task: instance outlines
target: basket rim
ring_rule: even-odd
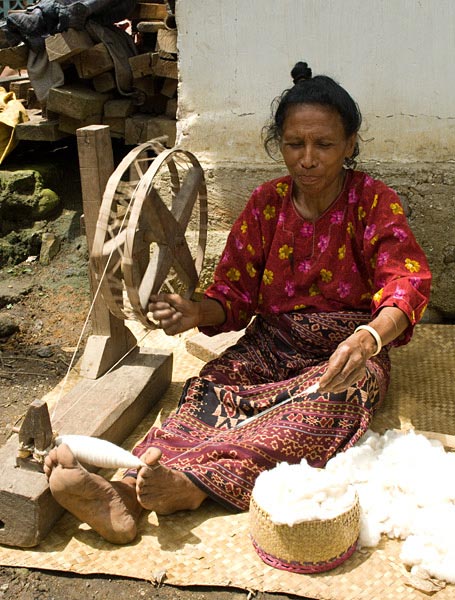
[[[290,525],[283,523],[276,523],[273,521],[269,512],[260,506],[256,499],[251,494],[250,505],[250,512],[252,507],[255,510],[261,513],[272,523],[274,527],[281,528],[291,528],[302,524],[315,522],[320,523],[329,523],[338,520],[346,515],[353,510],[360,509],[360,500],[357,492],[355,489],[354,501],[352,505],[342,512],[332,517],[329,517],[325,519],[317,518],[311,518],[300,520]]]

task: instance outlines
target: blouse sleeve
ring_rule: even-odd
[[[261,187],[254,191],[246,206],[234,224],[228,236],[226,245],[214,274],[214,281],[205,292],[205,297],[214,299],[221,303],[225,310],[226,318],[223,324],[215,327],[201,327],[200,330],[209,335],[232,330],[239,330],[245,327],[255,313],[258,303],[259,287],[262,279],[264,260],[264,246],[265,242],[261,217]]]
[[[382,188],[374,195],[369,207],[362,209],[365,213],[366,222],[363,241],[363,249],[366,262],[373,285],[374,292],[371,309],[373,317],[385,306],[396,306],[407,315],[410,325],[401,336],[394,341],[391,345],[402,345],[410,340],[415,325],[422,317],[429,300],[431,284],[431,274],[425,254],[417,242],[408,224],[398,195],[382,183]]]

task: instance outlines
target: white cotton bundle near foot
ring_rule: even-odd
[[[64,443],[69,447],[76,459],[86,464],[102,468],[110,469],[127,468],[139,468],[146,465],[142,460],[126,450],[108,441],[88,436],[78,435],[61,435],[56,438],[55,442],[57,446]]]
[[[306,521],[331,519],[344,513],[353,507],[356,501],[356,496],[354,488],[343,477],[325,470],[310,467],[305,460],[294,466],[282,462],[272,470],[261,473],[257,479],[252,494],[254,499],[261,508],[268,513],[271,522],[277,525],[285,525],[292,526]]]

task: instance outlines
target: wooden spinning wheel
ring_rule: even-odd
[[[135,318],[148,328],[154,328],[147,309],[150,295],[161,291],[178,292],[189,299],[195,291],[203,265],[207,234],[207,197],[204,173],[196,157],[189,152],[178,148],[160,151],[162,147],[156,140],[139,145],[123,159],[108,181],[101,205],[94,239],[91,259],[101,293],[111,312],[121,319]]]

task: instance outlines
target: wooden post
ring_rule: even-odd
[[[100,205],[107,182],[114,169],[114,165],[109,126],[93,125],[77,130],[77,138],[83,201],[84,221],[89,251],[91,254]],[[95,379],[104,373],[132,348],[136,345],[136,340],[124,322],[111,314],[100,295],[96,293],[98,286],[94,273],[90,269],[90,277],[92,292],[94,299],[92,314],[93,335],[89,336],[81,365],[81,375],[90,379]]]

